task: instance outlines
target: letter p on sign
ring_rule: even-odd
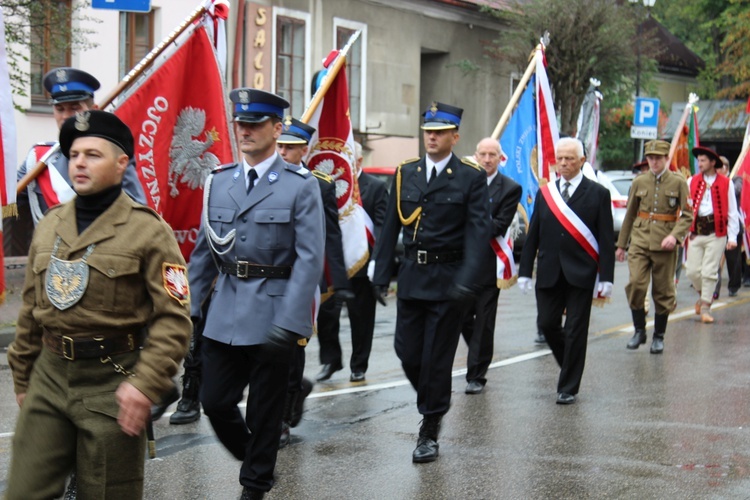
[[[634,125],[644,127],[658,127],[658,115],[660,102],[659,99],[653,98],[640,98],[636,98],[635,108]]]

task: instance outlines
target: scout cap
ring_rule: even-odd
[[[289,107],[289,102],[283,98],[274,94],[257,89],[247,88],[240,88],[230,91],[230,99],[234,105],[233,110],[234,122],[253,123],[261,123],[273,116],[283,119],[285,109]]]
[[[100,82],[90,74],[84,71],[69,67],[60,67],[50,71],[44,76],[43,81],[44,87],[51,96],[51,100],[52,104],[85,100],[93,97],[95,91],[100,88]]]
[[[644,154],[647,156],[652,155],[669,156],[670,145],[668,142],[661,140],[653,140],[645,143],[645,149]]]
[[[437,130],[458,129],[463,111],[463,109],[434,101],[427,110],[423,114],[424,122],[420,129],[427,130]]]
[[[61,150],[65,157],[69,158],[70,149],[75,139],[90,136],[102,138],[120,147],[130,159],[134,155],[134,141],[133,136],[128,126],[112,113],[98,110],[90,110],[75,115],[65,120],[60,130],[59,141]]]
[[[308,145],[316,129],[288,115],[282,122],[282,133],[278,139],[276,144],[301,144]]]
[[[710,158],[714,159],[716,163],[716,166],[720,167],[722,166],[722,162],[721,158],[716,151],[714,147],[710,147],[699,146],[692,149],[692,153],[695,158],[702,154],[706,155]]]

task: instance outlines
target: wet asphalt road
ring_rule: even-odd
[[[267,499],[357,499],[676,498],[750,499],[750,288],[743,288],[735,299],[724,296],[715,304],[715,325],[701,325],[691,311],[696,295],[684,279],[678,286],[678,308],[670,319],[663,356],[648,353],[648,344],[633,352],[624,348],[632,329],[623,289],[627,279],[627,266],[617,263],[614,302],[593,312],[585,374],[577,403],[568,407],[554,404],[558,368],[547,348],[534,346],[535,299],[514,289],[500,293],[494,364],[482,395],[464,395],[466,348],[462,342],[456,357],[452,409],[444,419],[440,437],[440,457],[435,463],[415,465],[411,461],[420,419],[415,406],[416,394],[405,380],[392,346],[396,302],[379,309],[371,364],[365,384],[349,384],[347,367],[329,381],[316,384],[301,424],[293,430],[293,443],[279,453],[276,484]],[[146,499],[234,499],[240,495],[239,464],[219,445],[205,416],[192,425],[170,426],[166,417],[155,424],[158,458],[146,462]],[[4,491],[16,412],[7,358],[0,354],[0,492]],[[306,375],[311,379],[318,371],[316,339],[308,346]],[[350,352],[348,322],[343,319],[341,338],[346,357]]]

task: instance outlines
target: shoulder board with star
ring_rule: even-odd
[[[420,157],[415,157],[417,158],[411,158],[404,161],[399,164],[399,168],[406,165],[418,162],[420,159]]]
[[[332,177],[326,173],[315,170],[311,171],[311,172],[313,176],[328,183],[332,183],[333,181]]]
[[[225,164],[217,166],[216,167],[212,169],[211,174],[216,174],[224,171],[228,171],[233,169],[240,165],[238,164],[240,163],[228,163],[230,164]]]
[[[465,165],[469,166],[476,170],[483,170],[479,166],[472,162],[463,158],[461,158],[461,163]]]

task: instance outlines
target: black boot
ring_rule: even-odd
[[[196,375],[186,373],[183,377],[183,389],[182,398],[178,403],[176,411],[170,416],[170,424],[177,425],[188,424],[196,421],[201,417],[201,412],[199,399],[200,383],[200,378]]]
[[[289,421],[291,427],[296,427],[300,422],[304,409],[304,402],[311,392],[313,388],[313,383],[308,379],[303,377],[301,383],[301,389],[292,405],[290,418]]]
[[[287,393],[285,401],[284,412],[282,418],[282,429],[279,444],[279,450],[290,443],[291,439],[291,432],[290,432],[293,409],[300,394],[298,391],[293,393]]]
[[[653,338],[650,350],[651,354],[662,354],[664,347],[663,341],[668,320],[668,314],[655,314],[655,322]]]
[[[259,490],[255,490],[248,487],[243,487],[243,491],[241,495],[240,500],[260,500],[264,498],[265,492]]]
[[[177,385],[173,385],[168,392],[164,395],[159,403],[152,405],[151,410],[151,420],[154,421],[158,420],[165,412],[170,405],[178,400],[180,396],[179,390]]]
[[[425,463],[435,461],[439,454],[439,444],[437,443],[440,425],[442,416],[438,415],[427,415],[423,418],[420,429],[417,446],[413,453],[413,463]]]
[[[642,344],[646,343],[647,337],[645,328],[646,322],[646,316],[645,309],[640,309],[636,310],[631,310],[635,332],[633,336],[627,344],[627,349],[637,349]]]

